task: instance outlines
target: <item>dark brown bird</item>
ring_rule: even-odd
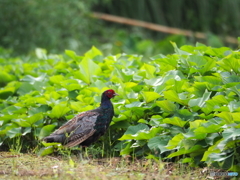
[[[88,146],[100,138],[106,131],[109,126],[110,123],[114,114],[114,109],[110,99],[117,95],[118,95],[114,90],[110,89],[102,93],[101,102],[100,107],[96,108],[96,109],[83,112],[77,115],[72,119],[67,122],[54,132],[48,136],[43,139],[43,141],[48,142],[57,142],[61,143],[66,147],[72,147],[78,145],[84,146]]]

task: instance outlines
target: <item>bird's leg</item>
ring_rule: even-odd
[[[79,157],[81,161],[83,161],[83,157],[82,154],[83,153],[82,149],[83,151],[82,146],[79,146]]]
[[[91,160],[89,158],[88,151],[88,147],[86,146],[82,146],[82,149],[83,147],[85,154],[85,158],[86,156],[87,160]]]

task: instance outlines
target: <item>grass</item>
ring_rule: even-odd
[[[127,158],[120,158],[116,157],[96,159],[86,159],[82,160],[78,157],[73,155],[69,156],[49,156],[41,157],[34,154],[25,154],[9,152],[0,152],[0,179],[3,180],[28,180],[49,179],[68,180],[73,179],[96,180],[108,180],[110,179],[125,180],[129,179],[134,180],[141,180],[164,179],[168,180],[195,179],[217,179],[209,176],[209,169],[203,168],[191,168],[186,165],[173,163],[155,162],[148,160],[130,160]]]

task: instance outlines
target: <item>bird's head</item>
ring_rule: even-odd
[[[113,97],[118,95],[114,90],[110,89],[105,91],[104,92],[103,94],[107,96],[107,97],[111,99],[112,97],[113,99]]]

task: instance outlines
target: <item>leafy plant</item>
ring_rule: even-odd
[[[100,94],[107,88],[113,88],[120,96],[114,100],[115,114],[107,138],[102,138],[103,143],[96,143],[96,147],[106,148],[106,152],[113,152],[116,156],[118,152],[123,156],[128,155],[188,163],[192,166],[199,166],[206,165],[219,167],[231,171],[239,171],[239,163],[240,121],[239,117],[240,105],[239,101],[240,93],[239,65],[240,53],[227,47],[213,48],[197,43],[195,47],[186,45],[179,48],[172,42],[175,52],[174,54],[165,55],[159,54],[147,60],[138,55],[119,54],[104,57],[100,51],[94,47],[82,56],[78,56],[74,51],[66,50],[64,55],[49,55],[43,50],[37,48],[36,53],[37,57],[31,57],[31,61],[19,58],[1,58],[0,72],[9,78],[2,82],[0,92],[1,101],[0,110],[0,140],[1,146],[7,149],[14,139],[20,137],[22,141],[22,150],[39,147],[38,141],[71,118],[77,113],[95,108],[100,101]]]

